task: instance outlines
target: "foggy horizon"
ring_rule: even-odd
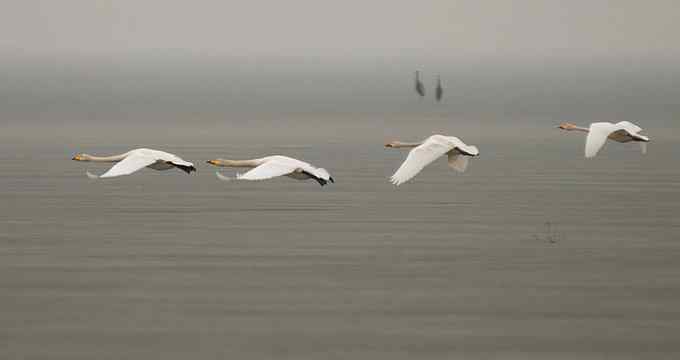
[[[507,63],[531,63],[554,60],[608,62],[636,60],[667,63],[680,60],[680,46],[670,39],[680,31],[677,21],[680,11],[674,1],[597,0],[593,1],[524,0],[508,2],[434,1],[396,3],[384,0],[368,2],[354,1],[335,3],[303,0],[283,3],[222,1],[203,3],[199,5],[156,1],[78,1],[55,2],[40,0],[19,1],[1,1],[0,6],[9,10],[0,12],[0,54],[26,59],[82,59],[107,58],[123,61],[127,58],[143,58],[155,53],[210,58],[236,58],[317,57],[327,59],[358,59],[386,57],[453,60],[469,63],[499,59]]]

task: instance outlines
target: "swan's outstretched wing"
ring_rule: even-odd
[[[626,121],[622,121],[615,124],[618,128],[625,130],[634,140],[646,142],[650,141],[649,137],[640,134],[642,128],[630,122]],[[645,151],[642,152],[645,153]]]
[[[303,173],[316,180],[321,186],[325,186],[329,182],[334,183],[335,181],[328,172],[328,171],[322,168],[316,168],[308,164],[304,163],[306,165],[299,167],[299,168]]]
[[[305,166],[300,166],[301,170],[318,179],[320,179],[324,181],[329,181],[334,182],[334,180],[326,169],[322,168],[317,168],[312,166],[308,164],[305,164]]]
[[[632,135],[639,133],[643,129],[638,126],[630,122],[626,121],[622,121],[615,124],[613,124],[619,128],[619,129],[623,129],[630,133]]]
[[[132,154],[121,161],[117,163],[110,169],[99,177],[102,178],[107,178],[114,177],[131,174],[139,170],[156,162],[158,160],[153,157],[135,154]]]
[[[432,136],[423,143],[410,151],[406,159],[390,179],[392,183],[398,186],[399,185],[410,180],[422,170],[426,166],[431,163],[436,159],[445,154],[454,148],[453,144],[447,141],[443,141],[435,136]]]
[[[316,170],[315,175],[320,178],[333,183],[335,182],[333,178],[327,170],[323,168],[316,168]]]
[[[162,151],[146,149],[141,149],[144,153],[144,154],[155,158],[158,160],[171,164],[177,168],[189,174],[193,171],[197,171],[193,163],[186,161],[179,157],[173,154]]]
[[[458,138],[453,136],[448,136],[436,135],[433,137],[441,137],[441,141],[449,142],[454,149],[458,152],[462,153],[463,155],[474,156],[479,155],[479,151],[477,147],[473,145],[468,145],[466,144]]]
[[[450,167],[459,172],[464,172],[468,165],[468,156],[463,155],[454,151],[450,151],[448,155],[448,163]]]
[[[184,160],[176,156],[171,157],[173,158],[167,159],[160,159],[166,161],[178,167],[193,168],[194,168],[194,164],[190,162]]]
[[[237,179],[242,180],[264,180],[289,174],[295,171],[298,167],[293,164],[289,164],[284,162],[272,161],[268,161],[243,174],[237,175]]]
[[[586,139],[585,150],[585,157],[590,158],[594,157],[599,151],[605,143],[609,135],[614,131],[619,130],[614,124],[602,122],[597,123],[591,123],[588,134]]]
[[[468,145],[461,141],[459,138],[450,136],[445,137],[446,141],[450,142],[454,148],[448,154],[448,160],[449,166],[455,170],[460,172],[464,172],[467,168],[469,160],[469,156],[475,156],[479,155],[479,151],[477,147],[473,145]]]

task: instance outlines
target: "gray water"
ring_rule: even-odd
[[[303,98],[281,104],[294,108],[277,117],[248,109],[199,112],[205,102],[189,102],[182,115],[161,120],[166,111],[143,113],[154,118],[110,120],[122,114],[112,110],[67,118],[68,100],[60,99],[59,117],[49,122],[49,109],[29,111],[16,103],[0,137],[0,340],[0,357],[8,359],[286,358],[295,359],[524,359],[677,358],[680,354],[680,218],[680,170],[677,166],[677,127],[664,116],[638,121],[654,139],[647,155],[641,155],[636,145],[609,143],[595,159],[583,159],[583,134],[554,130],[556,115],[511,122],[499,116],[476,118],[459,114],[453,100],[437,105],[404,94],[396,100],[380,98],[386,104],[385,116],[376,105],[367,110],[337,110],[329,96],[305,111]],[[453,134],[480,148],[481,156],[472,160],[466,174],[452,172],[443,159],[426,168],[414,181],[395,189],[387,180],[407,153],[381,146],[390,139],[419,140],[434,132]],[[297,157],[328,169],[338,182],[325,187],[283,178],[257,183],[219,181],[205,161],[215,157],[250,158],[276,153]],[[73,153],[111,154],[142,146],[167,150],[197,164],[198,174],[145,169],[132,176],[105,181],[89,181],[84,171],[103,173],[108,166],[69,161]],[[18,121],[24,113],[38,120]],[[359,108],[371,102],[354,100]],[[125,106],[133,101],[117,98]]]

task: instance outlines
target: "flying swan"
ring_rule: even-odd
[[[441,156],[448,155],[448,165],[458,172],[464,172],[468,164],[468,157],[478,156],[479,152],[476,146],[467,145],[455,136],[433,135],[419,143],[406,143],[398,141],[394,141],[385,145],[385,147],[394,148],[413,148],[409,153],[406,159],[390,179],[393,184],[397,186],[410,180],[416,175],[426,166]]]
[[[322,168],[317,168],[308,163],[289,157],[277,155],[260,158],[245,160],[238,160],[218,159],[206,161],[208,163],[220,167],[236,167],[253,168],[243,174],[237,174],[235,180],[264,180],[282,176],[286,176],[298,180],[314,179],[322,186],[326,185],[329,181],[334,184],[334,180],[326,170]],[[216,172],[217,177],[222,180],[228,181],[233,179]]]
[[[562,123],[557,128],[568,131],[579,131],[588,133],[585,146],[585,157],[590,158],[594,157],[604,145],[607,139],[622,143],[633,142],[639,142],[643,154],[646,154],[646,143],[650,141],[649,137],[639,134],[642,130],[639,126],[627,121],[623,121],[616,123],[602,122],[592,123],[589,128],[580,127],[570,123]]]
[[[81,161],[106,162],[117,163],[103,174],[99,176],[86,172],[87,176],[92,179],[101,178],[108,178],[131,174],[145,167],[160,171],[173,168],[177,168],[189,174],[196,169],[192,163],[184,160],[173,154],[157,150],[141,148],[129,151],[123,154],[103,157],[89,155],[87,154],[79,154],[73,157],[72,160]]]

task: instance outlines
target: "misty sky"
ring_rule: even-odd
[[[672,0],[562,0],[480,1],[476,0],[414,1],[375,0],[322,1],[318,0],[260,1],[84,0],[24,0],[8,1],[0,1],[0,55],[32,58],[106,56],[121,57],[151,54],[158,51],[196,56],[243,57],[279,56],[318,56],[344,58],[380,56],[433,57],[472,61],[491,58],[518,61],[558,58],[576,60],[627,57],[665,61],[680,61],[680,47],[676,38],[680,31],[680,4]]]

